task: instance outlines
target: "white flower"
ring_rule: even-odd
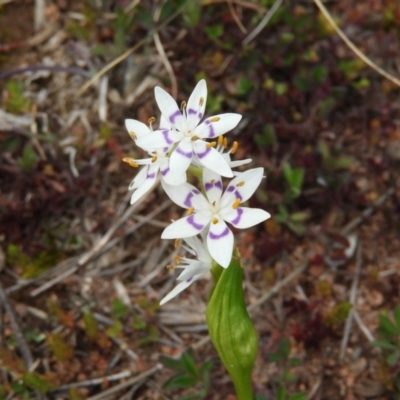
[[[158,173],[161,172],[161,180],[170,185],[179,185],[186,182],[186,174],[182,175],[179,180],[175,180],[172,176],[170,168],[170,159],[167,154],[170,150],[170,146],[168,147],[153,149],[154,150],[145,149],[151,157],[146,159],[138,160],[128,157],[124,158],[123,160],[133,167],[137,167],[140,165],[145,165],[143,167],[132,181],[128,189],[133,191],[130,203],[133,204],[137,201],[153,187],[157,180]],[[130,135],[135,142],[140,138],[150,134],[153,132],[148,126],[141,122],[133,119],[127,119],[125,122],[126,127]],[[162,118],[159,126],[164,126],[165,122]],[[150,119],[150,127],[154,119]]]
[[[163,183],[163,187],[170,199],[183,208],[187,208],[189,215],[174,222],[164,230],[161,237],[165,239],[185,238],[194,236],[206,229],[207,235],[207,247],[214,260],[224,268],[229,266],[232,254],[234,241],[233,234],[226,224],[225,221],[240,229],[248,228],[270,218],[270,214],[262,209],[253,209],[245,207],[239,207],[239,204],[248,200],[259,186],[263,176],[264,168],[255,168],[242,173],[231,181],[222,195],[223,189],[221,176],[208,169],[203,170],[203,183],[207,198],[197,189],[188,183],[178,186],[173,186]]]
[[[218,139],[217,145],[215,148],[222,156],[224,158],[231,169],[250,163],[253,159],[249,159],[233,161],[231,159],[231,154],[234,154],[239,146],[238,142],[235,141],[230,149],[226,152],[227,146],[227,139],[221,135]],[[202,167],[201,162],[195,156],[192,163],[196,166]],[[242,173],[238,171],[232,171],[234,176],[238,176]]]
[[[223,156],[213,147],[216,143],[207,143],[204,139],[214,139],[236,127],[241,119],[241,114],[231,113],[222,114],[207,118],[201,123],[200,122],[204,115],[207,93],[207,88],[205,80],[200,80],[191,95],[187,104],[182,102],[182,112],[176,102],[166,91],[159,87],[155,87],[155,99],[163,116],[174,129],[161,129],[138,139],[137,144],[146,148],[156,148],[174,145],[177,146],[171,155],[170,167],[173,177],[178,181],[190,165],[195,154],[202,165],[223,176],[232,177],[232,171]]]
[[[184,257],[179,257],[179,264],[176,268],[184,268],[183,272],[178,276],[177,280],[182,281],[177,286],[160,301],[160,305],[163,305],[184,290],[194,282],[202,277],[209,272],[212,266],[212,259],[202,240],[198,237],[190,237],[183,240],[190,246],[183,246],[187,251],[196,257],[196,259],[191,259]]]

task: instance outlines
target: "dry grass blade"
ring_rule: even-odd
[[[11,326],[13,331],[23,358],[25,364],[28,369],[32,366],[33,362],[33,357],[29,347],[25,339],[19,324],[17,316],[14,312],[13,308],[3,287],[0,282],[0,296],[1,302],[9,318]]]

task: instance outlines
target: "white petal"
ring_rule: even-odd
[[[165,119],[172,125],[176,127],[179,131],[184,132],[186,131],[186,118],[182,114],[178,107],[176,102],[168,92],[159,87],[155,87],[155,98],[158,106]]]
[[[157,129],[162,130],[166,129],[171,130],[171,126],[172,126],[163,115],[162,113],[160,116],[159,128]]]
[[[160,163],[160,169],[162,181],[169,185],[176,186],[186,183],[187,179],[186,173],[182,176],[180,180],[177,181],[173,178],[170,167],[170,160],[166,158],[166,159],[161,162]]]
[[[185,183],[181,185],[177,186],[167,184],[165,181],[162,181],[162,186],[164,190],[170,199],[175,203],[181,207],[188,209],[195,206],[193,205],[195,204],[194,199],[199,196],[204,198],[203,194],[195,187],[189,183]]]
[[[201,124],[193,130],[193,134],[199,137],[204,139],[211,138],[215,138],[226,133],[236,127],[240,121],[242,117],[240,114],[232,113],[224,113],[226,114],[221,114],[208,118]]]
[[[221,175],[207,168],[204,168],[203,173],[203,185],[208,199],[211,204],[214,202],[219,203],[223,190]]]
[[[202,118],[203,118],[206,104],[207,94],[207,88],[206,81],[202,78],[197,84],[190,97],[189,98],[186,109],[187,129],[192,130],[196,127]]]
[[[256,208],[256,209],[244,207],[237,207],[239,208],[229,210],[228,208],[220,211],[220,215],[226,221],[230,223],[237,228],[242,229],[248,228],[258,224],[270,218],[271,216],[269,213],[261,209]]]
[[[193,278],[192,280],[188,282],[186,281],[180,283],[170,292],[160,301],[160,306],[161,306],[170,300],[175,297],[181,292],[191,285],[195,280]]]
[[[189,237],[194,236],[201,232],[211,220],[211,214],[204,214],[196,213],[198,214],[193,214],[180,219],[174,222],[163,231],[161,237],[163,239],[172,239]]]
[[[133,119],[126,119],[125,122],[125,126],[129,134],[132,138],[132,139],[136,141],[139,138],[151,132],[148,126],[141,122],[137,120]]]
[[[225,177],[232,177],[233,175],[232,171],[227,162],[221,154],[217,150],[212,147],[207,147],[207,143],[201,140],[196,140],[193,144],[193,149],[200,163],[211,170]]]
[[[185,138],[180,142],[176,148],[172,153],[170,159],[170,166],[172,175],[175,181],[181,179],[182,175],[186,172],[190,165],[193,157],[193,150],[192,143],[190,138]]]
[[[246,171],[237,176],[230,182],[223,195],[221,199],[221,208],[224,208],[230,206],[236,198],[240,198],[242,202],[246,201],[253,195],[255,191],[258,187],[263,177],[264,172],[264,168],[254,168]]]
[[[231,260],[233,249],[234,239],[233,234],[224,221],[221,218],[217,224],[211,223],[209,232],[207,238],[207,244],[209,252],[213,259],[220,265],[226,269],[229,265]]]
[[[204,241],[199,238],[200,237],[195,236],[194,237],[186,238],[182,239],[191,247],[191,249],[187,249],[190,253],[194,255],[197,259],[206,263],[210,263],[211,265],[212,260]],[[202,234],[206,232],[203,230]]]
[[[146,176],[145,180],[140,187],[137,188],[133,193],[131,199],[130,204],[133,204],[138,200],[152,188],[156,182],[157,178],[157,174],[159,169],[159,167],[157,164],[153,164],[148,167]]]
[[[151,132],[150,133],[139,138],[136,142],[138,146],[144,149],[154,149],[158,148],[171,147],[175,143],[182,139],[182,134],[176,131],[170,130],[159,130]]]
[[[136,189],[143,184],[143,183],[146,179],[147,173],[149,167],[147,166],[144,167],[140,169],[140,170],[132,181],[128,188],[128,190],[132,190]]]
[[[185,267],[181,274],[178,276],[177,280],[184,281],[190,280],[191,279],[195,276],[197,275],[201,276],[203,275],[211,269],[211,264],[207,264],[203,262],[199,261],[192,261],[191,265],[187,267]]]

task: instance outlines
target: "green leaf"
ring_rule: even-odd
[[[235,387],[238,399],[252,399],[252,372],[258,349],[258,337],[245,305],[242,285],[243,281],[243,270],[240,261],[240,254],[237,248],[234,252],[231,262],[228,268],[224,269],[215,286],[207,307],[206,314],[206,319],[211,340],[218,353],[220,358],[231,377]]]
[[[223,25],[221,24],[217,24],[219,25],[207,26],[205,27],[205,31],[209,39],[213,40],[218,38],[223,34],[224,30]]]
[[[30,388],[42,394],[47,392],[55,388],[55,385],[49,382],[49,381],[39,374],[34,372],[28,372],[23,375],[23,383]]]
[[[376,340],[372,342],[372,346],[373,345],[380,348],[388,350],[396,350],[397,348],[397,346],[391,343],[384,341]]]
[[[248,93],[253,87],[253,81],[245,77],[241,77],[243,78],[240,78],[239,83],[237,90],[238,95],[244,95]]]
[[[379,320],[380,328],[384,329],[385,331],[394,335],[400,334],[400,328],[399,328],[396,326],[394,324],[388,317],[383,314],[380,314],[379,316]]]
[[[182,14],[185,25],[189,28],[195,28],[199,23],[201,16],[202,6],[200,1],[186,1],[186,4],[182,11]]]
[[[394,366],[396,364],[400,357],[400,351],[399,349],[397,350],[391,354],[386,358],[387,362],[390,366]]]
[[[400,330],[400,305],[397,305],[394,310],[394,318],[397,326]]]
[[[269,353],[267,356],[270,361],[277,362],[277,363],[281,362],[285,360],[285,356],[281,353],[277,352],[272,352],[274,353]]]
[[[161,359],[161,363],[166,367],[173,370],[180,371],[184,371],[185,369],[183,364],[182,359],[176,359],[168,357],[162,356]]]
[[[17,159],[17,163],[20,168],[26,171],[29,171],[33,169],[36,165],[38,158],[34,149],[31,143],[27,143],[24,148],[23,151],[22,156]]]
[[[290,343],[289,339],[286,337],[285,337],[280,341],[279,346],[279,351],[286,359],[289,355],[291,346]]]
[[[285,400],[286,398],[286,391],[285,387],[281,386],[280,386],[277,391],[277,400]]]
[[[307,394],[303,393],[297,393],[289,397],[289,400],[305,400],[307,396]]]
[[[112,311],[111,313],[114,318],[121,318],[125,316],[129,313],[129,308],[118,298],[117,298],[113,300],[112,305]]]
[[[184,354],[183,352],[181,359],[182,359],[182,363],[186,372],[195,377],[199,377],[199,372],[196,366],[193,356],[194,355],[189,352],[185,352]]]
[[[162,386],[166,389],[183,389],[188,388],[194,386],[197,382],[197,378],[193,377],[194,376],[189,376],[185,373],[184,373],[173,376]]]

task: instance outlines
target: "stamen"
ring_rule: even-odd
[[[219,136],[218,139],[218,146],[223,146],[224,141],[224,137],[223,136]]]
[[[199,106],[202,106],[204,103],[204,98],[202,97],[200,97],[199,102]]]
[[[245,182],[246,181],[241,181],[235,185],[237,186],[235,187],[240,187],[244,186]]]
[[[195,135],[193,137],[192,135],[191,141],[195,141],[199,139],[199,137]]]
[[[137,136],[135,132],[133,131],[129,131],[130,136],[135,140],[137,140]]]
[[[183,113],[183,111],[186,107],[186,101],[182,101],[181,106],[181,110]]]
[[[216,201],[213,201],[212,205],[215,207],[216,203]]]
[[[216,142],[211,142],[207,144],[206,147],[208,148],[215,147],[216,146]]]
[[[234,209],[237,209],[240,204],[241,200],[240,198],[237,198],[232,205],[233,210]]]
[[[232,146],[231,150],[231,154],[234,154],[237,150],[239,146],[239,143],[236,141],[235,141]]]
[[[228,145],[228,141],[224,136],[224,140],[223,145],[225,149],[226,149]]]
[[[176,269],[176,267],[174,265],[170,264],[166,266],[167,269],[171,271],[177,270]]]
[[[183,258],[183,256],[181,255],[176,255],[174,258],[175,263],[178,265],[181,263],[181,258]]]
[[[187,215],[191,215],[194,211],[194,207],[190,207],[187,211]]]
[[[157,157],[158,156],[154,155],[151,160],[152,162],[153,163],[157,161]]]
[[[211,182],[213,185],[215,183],[215,179],[212,179]]]
[[[175,239],[174,246],[176,248],[178,248],[179,247],[181,243],[181,239]]]
[[[148,123],[151,124],[155,122],[156,120],[157,119],[153,116],[148,119]]]
[[[217,224],[219,221],[217,217],[215,217],[212,219],[212,223],[214,224]]]
[[[126,157],[122,159],[123,162],[128,163],[131,167],[138,168],[139,166],[135,161],[133,158],[129,157]]]
[[[220,120],[220,117],[213,117],[208,120],[210,122],[216,122]]]

